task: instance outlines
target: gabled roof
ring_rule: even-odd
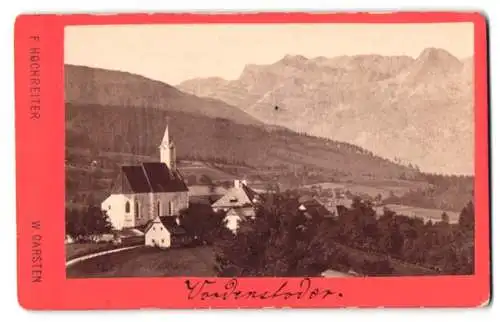
[[[178,170],[171,171],[165,163],[159,162],[152,162],[150,163],[144,163],[140,165],[128,166],[122,166],[120,174],[113,188],[113,193],[133,193],[166,192],[172,192],[189,191],[182,176]]]
[[[332,216],[332,213],[321,203],[315,198],[309,197],[303,197],[299,198],[299,203],[304,207],[306,212],[312,215],[315,214],[326,217],[331,216]]]
[[[148,178],[145,175],[143,170],[141,166],[123,166],[121,169],[124,175],[124,178],[128,183],[131,190],[136,193],[141,193],[150,192],[150,187],[148,182]]]
[[[153,163],[143,163],[142,166],[150,184],[152,192],[168,192],[185,191],[189,191],[183,179],[178,170],[173,170],[169,169],[165,163],[159,162]]]
[[[248,197],[252,202],[253,203],[254,198],[258,197],[258,194],[253,190],[246,185],[242,185],[242,187],[241,187],[244,191]]]
[[[175,235],[182,235],[187,233],[185,229],[180,225],[177,224],[176,220],[177,216],[161,216],[149,221],[144,231],[146,234],[150,228],[156,223],[158,223],[158,219],[160,221],[163,226],[167,229],[170,234]]]
[[[230,208],[243,207],[254,204],[254,199],[259,195],[246,185],[241,185],[243,186],[229,188],[225,195],[218,200],[214,203],[212,205],[213,208]]]

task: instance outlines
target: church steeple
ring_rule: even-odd
[[[166,164],[171,170],[175,170],[176,165],[175,146],[173,140],[170,138],[168,125],[167,123],[165,130],[163,138],[161,143],[159,147],[160,151],[160,161]]]

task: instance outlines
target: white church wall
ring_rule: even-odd
[[[132,214],[133,208],[132,201],[134,200],[129,196],[122,194],[111,194],[101,205],[101,209],[105,211],[114,229],[119,230],[125,228],[134,226],[133,213]],[[130,208],[129,214],[126,211],[126,203],[129,202]]]
[[[135,197],[139,204],[139,216],[135,216],[135,226],[141,226],[152,220],[158,216],[178,215],[180,210],[187,208],[189,204],[187,191],[185,192],[152,193],[154,194],[145,193],[143,194],[136,194]],[[160,212],[158,212],[158,202],[160,202]],[[171,204],[171,212],[168,211]]]
[[[139,226],[144,225],[151,220],[154,219],[154,213],[152,213],[154,209],[150,199],[150,195],[151,194],[147,193],[134,194],[134,216],[135,226]],[[138,203],[136,208],[135,203]]]
[[[185,192],[179,192],[159,193],[155,194],[154,197],[155,207],[157,207],[157,203],[160,202],[160,216],[167,216],[178,215],[181,210],[186,208],[189,206],[188,193],[187,191]],[[157,208],[155,208],[155,217],[157,214]]]

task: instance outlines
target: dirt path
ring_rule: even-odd
[[[86,255],[76,258],[70,260],[66,262],[66,267],[68,267],[77,263],[93,258],[113,253],[119,252],[136,248],[144,246],[142,245],[135,245],[137,246],[133,246],[120,248],[108,250]]]

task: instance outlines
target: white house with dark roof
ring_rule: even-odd
[[[181,174],[176,167],[175,144],[170,138],[167,124],[162,141],[159,147],[160,153],[160,162],[150,162],[134,165],[121,167],[121,171],[112,189],[110,196],[101,203],[101,209],[106,212],[114,229],[118,230],[145,225],[151,220],[159,216],[177,216],[180,210],[188,207],[189,202],[188,189]]]
[[[148,246],[162,248],[168,248],[178,246],[182,246],[190,242],[191,240],[185,229],[180,225],[179,218],[175,216],[159,216],[149,222],[145,229],[145,245]]]
[[[236,232],[240,221],[246,218],[255,218],[255,206],[259,199],[259,195],[252,189],[248,186],[246,180],[234,180],[234,186],[228,189],[225,195],[212,204],[212,207],[216,212],[223,211],[226,215],[225,219],[226,225],[231,231]]]
[[[335,217],[337,214],[337,212],[332,212],[315,197],[307,196],[302,196],[298,199],[299,205],[300,203],[299,210],[301,211],[309,218],[315,218],[313,217],[324,218]]]

